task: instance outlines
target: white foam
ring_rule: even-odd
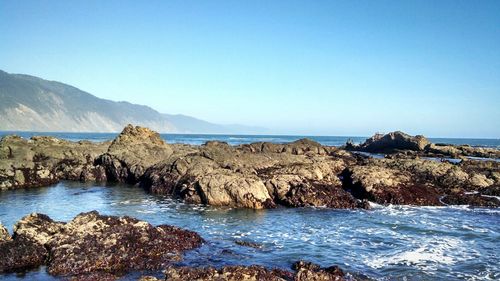
[[[463,253],[467,248],[461,240],[451,237],[442,237],[438,239],[425,239],[422,241],[414,241],[414,244],[417,244],[417,248],[404,251],[399,251],[388,254],[372,257],[365,257],[364,263],[370,267],[378,269],[393,265],[399,265],[414,266],[426,271],[433,272],[439,267],[445,266],[448,267],[462,261],[474,258],[478,254],[475,252],[471,252]]]

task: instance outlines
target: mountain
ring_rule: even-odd
[[[20,74],[10,74],[0,70],[0,130],[21,131],[105,132],[120,132],[127,123],[144,126],[160,132],[189,133],[256,133],[265,129],[247,126],[235,125],[219,125],[185,115],[177,115],[163,114],[147,106],[134,104],[127,102],[117,102],[96,97],[75,87],[58,82],[45,80],[37,77]]]

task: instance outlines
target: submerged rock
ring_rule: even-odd
[[[50,274],[67,276],[84,275],[101,272],[114,274],[134,270],[157,270],[166,266],[173,261],[178,261],[182,259],[181,252],[201,246],[203,239],[195,233],[168,225],[162,225],[155,227],[146,222],[125,216],[124,217],[104,216],[94,211],[87,213],[82,213],[67,223],[55,222],[45,215],[37,214],[31,214],[16,223],[14,233],[46,248],[49,256],[48,269]]]

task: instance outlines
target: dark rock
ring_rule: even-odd
[[[303,281],[336,281],[347,280],[346,275],[339,267],[335,266],[324,268],[312,263],[303,261],[295,262],[292,268],[295,270],[295,273],[279,269],[275,269],[271,270],[261,266],[226,266],[219,269],[211,267],[202,267],[198,268],[188,267],[170,267],[165,271],[166,275],[165,280],[178,281],[190,280],[207,281],[230,281],[255,280],[292,281],[290,280]],[[356,278],[350,276],[348,280],[356,280]]]
[[[318,182],[304,182],[292,187],[280,201],[283,205],[291,207],[302,207],[319,206],[340,209],[345,209],[362,208],[368,206],[363,204],[340,186],[327,184]]]
[[[343,172],[342,177],[344,182],[343,187],[350,192],[357,198],[370,200],[382,204],[440,205],[439,198],[444,195],[452,195],[457,196],[471,190],[484,191],[489,190],[495,186],[495,181],[491,175],[479,174],[472,170],[464,170],[459,166],[445,162],[416,159],[372,159],[361,165],[349,167]],[[484,204],[473,200],[472,204]]]
[[[296,272],[294,279],[296,281],[316,281],[314,280],[323,281],[333,281],[344,280],[345,275],[343,271],[337,266],[333,266],[325,268],[322,268],[318,265],[309,262],[303,261],[297,261],[292,267]]]
[[[13,239],[9,239],[0,241],[0,272],[20,271],[40,266],[45,263],[48,253],[44,246],[30,238],[23,235],[15,235]]]
[[[380,134],[376,134],[367,140],[363,143],[353,149],[357,150],[375,153],[383,153],[392,152],[398,150],[404,150],[423,151],[425,147],[430,143],[424,136],[419,135],[415,136],[411,136],[400,131],[396,131],[384,135]]]
[[[457,193],[451,194],[445,196],[441,199],[444,204],[451,205],[468,205],[476,207],[500,207],[500,199],[493,197],[486,196],[479,194],[472,194],[461,192]]]
[[[169,267],[165,272],[166,276],[165,280],[174,281],[190,281],[194,280],[203,281],[237,281],[246,280],[279,281],[291,280],[291,274],[281,270],[269,270],[261,266],[227,266],[220,269],[216,269],[212,267],[197,268],[187,267]]]
[[[236,239],[235,244],[242,246],[247,247],[258,249],[259,249],[263,248],[263,244],[258,243],[249,241],[241,240],[237,240]]]

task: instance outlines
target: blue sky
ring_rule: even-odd
[[[395,130],[438,137],[500,137],[500,1],[188,1],[0,1],[0,69],[12,73],[25,73],[70,84],[99,97],[148,105],[163,113],[182,113],[218,123],[236,123],[266,127],[279,134],[348,135],[368,135]]]

